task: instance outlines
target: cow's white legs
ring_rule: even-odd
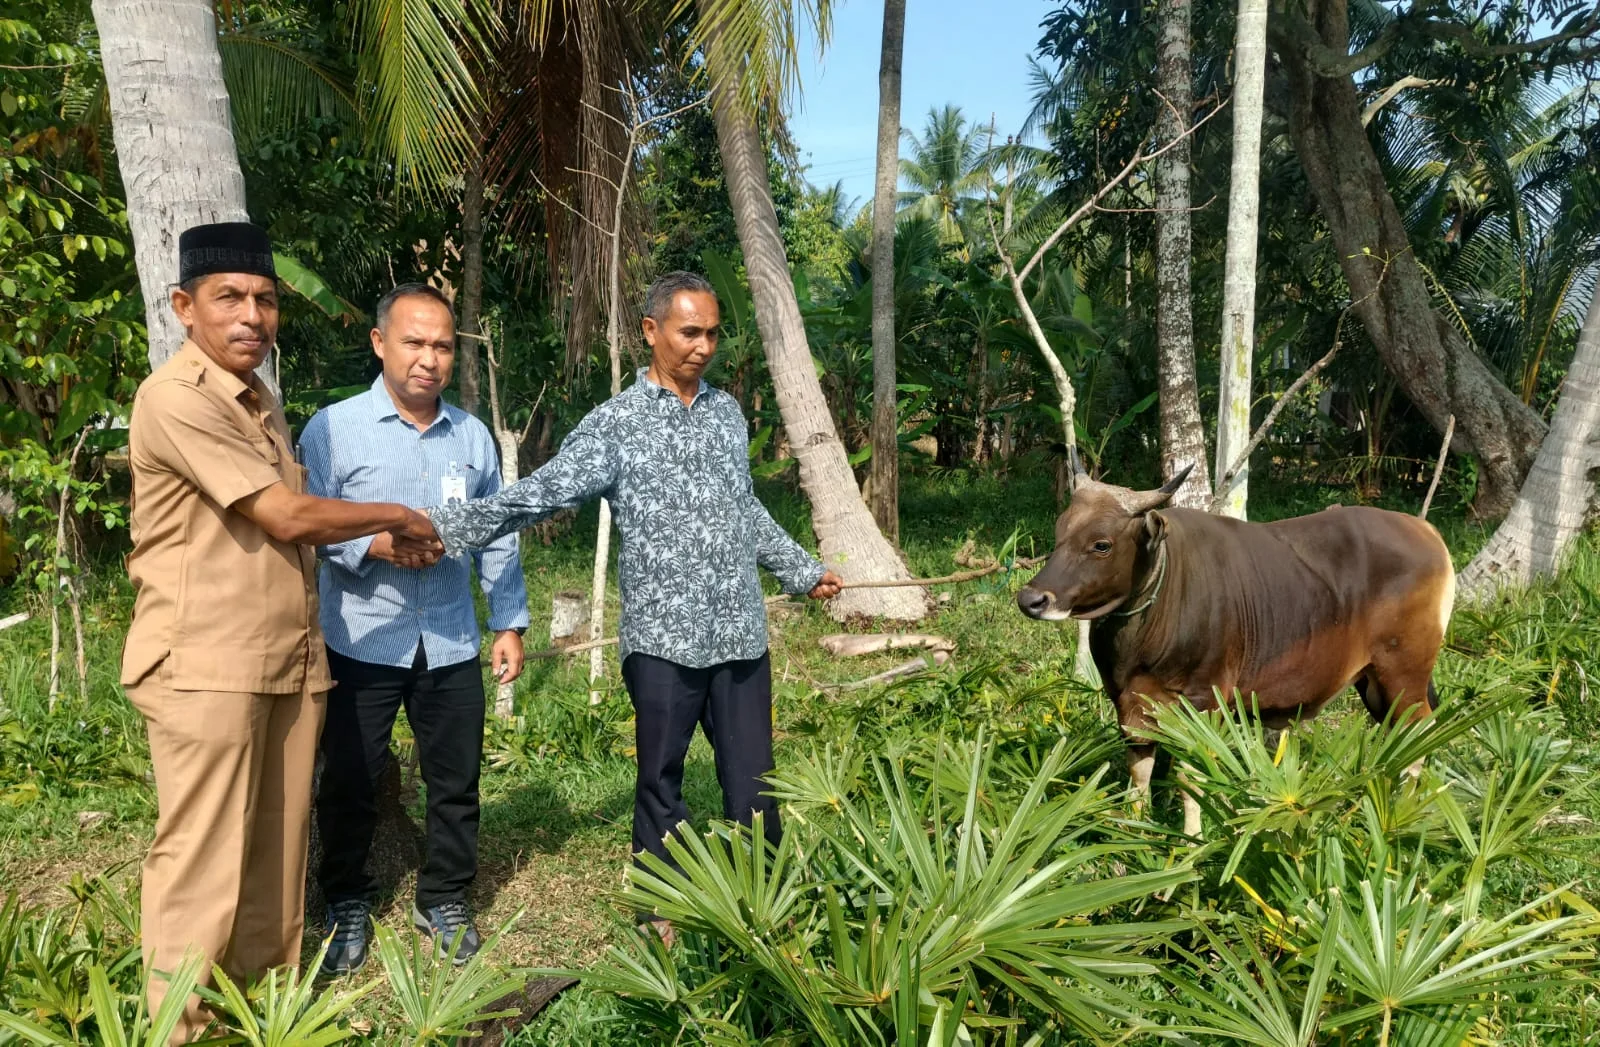
[[[1128,750],[1128,764],[1131,786],[1134,794],[1133,813],[1134,817],[1142,817],[1149,803],[1150,797],[1150,783],[1153,772],[1155,757],[1153,747],[1141,747]]]
[[[1199,841],[1202,828],[1201,809],[1198,801],[1192,790],[1189,769],[1185,766],[1179,768],[1177,774],[1182,800],[1184,815],[1184,834],[1195,842]]]

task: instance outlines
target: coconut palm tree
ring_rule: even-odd
[[[886,0],[880,62],[880,96],[873,223],[873,274],[874,278],[872,335],[874,367],[871,480],[872,510],[880,528],[894,541],[898,536],[898,434],[894,290],[895,190],[899,165],[901,71],[906,0]]]
[[[1211,497],[1204,427],[1200,411],[1195,363],[1191,281],[1192,249],[1190,191],[1191,142],[1187,140],[1157,160],[1154,171],[1156,214],[1155,278],[1162,480],[1169,480],[1188,465],[1194,467],[1174,497],[1175,504],[1193,508],[1208,507]],[[1186,114],[1192,113],[1191,0],[1162,0],[1158,5],[1159,32],[1157,58],[1158,87],[1168,104],[1162,107],[1156,133],[1167,140],[1184,133]]]
[[[236,135],[247,141],[312,115],[329,115],[354,122],[357,111],[350,88],[296,46],[293,13],[271,14],[248,22],[231,4],[219,14],[208,0],[95,0],[91,8],[99,37],[109,114],[90,104],[84,117],[97,122],[109,116],[127,198],[137,266],[146,313],[150,366],[157,367],[180,348],[185,335],[167,304],[168,290],[177,276],[177,236],[184,228],[205,222],[246,219],[244,183],[237,156]],[[271,358],[259,370],[270,386],[274,382]]]
[[[984,163],[989,129],[969,127],[959,106],[947,105],[940,109],[930,109],[924,131],[920,136],[909,131],[904,132],[910,154],[900,160],[900,178],[909,188],[900,193],[900,207],[938,223],[942,235],[947,241],[962,242],[967,239],[962,224],[973,206],[981,200],[989,175]]]
[[[185,334],[167,305],[167,294],[178,273],[177,237],[182,230],[201,223],[246,220],[244,181],[234,142],[213,10],[209,0],[94,0],[93,11],[99,35],[118,160],[127,197],[129,221],[146,312],[151,368],[157,367],[182,346]]]
[[[767,159],[756,124],[756,112],[778,113],[793,78],[796,7],[813,21],[819,41],[826,41],[832,12],[828,0],[807,0],[802,4],[762,5],[743,0],[696,0],[699,28],[705,39],[705,66],[711,88],[711,105],[731,201],[769,369],[789,442],[799,462],[800,482],[812,506],[812,520],[824,563],[847,580],[899,580],[911,577],[898,551],[882,534],[862,498],[815,371],[771,195]],[[903,620],[920,619],[929,608],[925,591],[914,587],[848,589],[831,602],[831,613],[841,618],[856,614]]]

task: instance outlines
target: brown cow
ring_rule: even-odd
[[[1090,649],[1126,737],[1151,724],[1152,706],[1185,697],[1199,709],[1215,708],[1214,686],[1225,696],[1256,694],[1263,720],[1273,727],[1315,715],[1326,703],[1354,683],[1374,720],[1419,718],[1431,713],[1431,676],[1453,605],[1456,581],[1448,550],[1435,528],[1416,517],[1369,507],[1333,507],[1310,515],[1268,523],[1251,523],[1166,505],[1187,475],[1188,469],[1158,490],[1139,492],[1094,481],[1079,471],[1070,505],[1057,519],[1054,549],[1042,570],[1017,594],[1018,607],[1029,617],[1045,620],[1090,619]],[[1155,748],[1130,739],[1129,768],[1134,789],[1147,798]],[[1185,833],[1197,837],[1200,827],[1199,804],[1185,791]]]

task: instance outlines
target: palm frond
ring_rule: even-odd
[[[499,24],[486,0],[357,0],[353,6],[357,40],[362,56],[362,90],[372,98],[369,113],[376,145],[393,166],[398,184],[413,191],[431,192],[456,182],[477,149],[476,130],[486,105],[469,67],[483,57]]]
[[[737,77],[739,102],[750,111],[781,112],[798,84],[799,57],[798,32],[801,16],[810,23],[819,50],[826,47],[832,31],[832,0],[803,0],[797,3],[781,0],[676,0],[667,16],[670,23],[694,10],[698,16],[692,24],[686,58],[702,48],[705,56],[704,66],[690,71],[695,80],[708,73],[712,80],[731,75]]]
[[[349,83],[292,42],[292,27],[274,21],[247,25],[219,34],[218,45],[236,134],[241,139],[239,148],[248,148],[253,141],[295,127],[310,118],[333,118],[353,128],[359,120],[358,107]]]

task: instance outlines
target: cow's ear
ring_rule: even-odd
[[[1158,511],[1153,510],[1144,514],[1144,526],[1147,537],[1152,544],[1165,537],[1167,522],[1163,514]]]

